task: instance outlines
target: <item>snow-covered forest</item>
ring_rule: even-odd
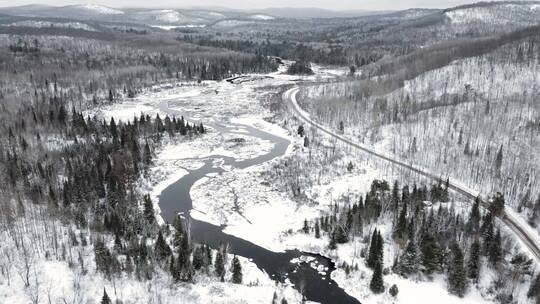
[[[232,10],[113,8],[99,5],[35,6],[0,8],[0,303],[157,303],[413,303],[422,300],[443,304],[476,303],[530,304],[540,302],[540,166],[540,121],[538,76],[540,72],[539,6],[538,2],[481,2],[444,9],[413,9],[353,16],[291,17],[272,9],[259,12]]]
[[[356,91],[355,85],[350,83],[345,86],[334,87],[330,85],[310,88],[306,95],[306,105],[313,108],[314,113],[325,123],[338,129],[342,126],[345,134],[402,158],[434,170],[444,179],[450,176],[487,196],[500,191],[505,194],[508,204],[523,214],[532,225],[536,226],[539,193],[537,160],[538,140],[538,116],[537,98],[538,36],[534,36],[506,45],[484,55],[454,61],[447,66],[424,73],[413,79],[403,83],[403,87],[387,94],[370,96],[365,98],[343,98],[342,89]]]

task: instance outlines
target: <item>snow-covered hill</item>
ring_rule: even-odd
[[[540,19],[540,3],[534,3],[526,2],[524,3],[504,3],[488,5],[482,5],[467,7],[457,8],[449,10],[444,13],[451,23],[456,24],[478,23],[493,24],[499,25],[515,23],[522,24],[536,24]]]
[[[248,16],[249,19],[260,20],[273,20],[276,18],[274,17],[269,15],[261,14],[256,14]]]
[[[79,22],[53,22],[49,21],[31,20],[24,20],[22,21],[18,21],[7,25],[7,26],[18,27],[46,28],[60,28],[79,29],[89,31],[96,31],[96,29],[92,27],[87,24]]]
[[[111,15],[123,15],[124,13],[123,11],[116,9],[110,8],[105,6],[92,4],[85,4],[83,5],[77,5],[73,6],[73,8],[85,10],[94,13],[98,14]]]

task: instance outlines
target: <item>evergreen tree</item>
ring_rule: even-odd
[[[477,282],[479,278],[480,268],[480,255],[481,251],[480,244],[476,239],[471,245],[468,262],[467,265],[467,273],[469,278],[473,280],[473,282]]]
[[[206,259],[203,246],[197,246],[194,251],[193,256],[193,266],[195,270],[200,270],[205,264],[205,259]]]
[[[423,269],[426,274],[431,274],[439,270],[441,251],[437,242],[435,238],[428,232],[425,232],[422,238],[421,245],[421,262]]]
[[[467,225],[469,232],[476,233],[478,232],[481,218],[480,211],[480,197],[476,197],[470,213],[469,218]]]
[[[408,185],[405,185],[402,189],[402,194],[401,201],[405,203],[408,203],[410,199],[410,193]]]
[[[306,218],[304,221],[303,230],[303,232],[306,234],[308,234],[310,229]]]
[[[493,214],[498,216],[501,215],[504,210],[505,202],[504,196],[499,192],[498,191],[492,199],[490,203],[489,209]]]
[[[104,291],[103,296],[101,300],[101,304],[112,304],[112,302],[107,293],[104,287]]]
[[[399,291],[397,285],[395,284],[393,284],[389,290],[390,295],[394,297],[396,297],[397,296]]]
[[[500,176],[501,172],[502,165],[503,159],[503,145],[500,146],[495,159],[495,172],[497,176]]]
[[[396,210],[398,209],[399,204],[400,200],[399,189],[399,184],[397,180],[395,180],[393,186],[392,191],[392,195],[393,209]]]
[[[275,290],[273,296],[272,300],[272,304],[278,304],[278,296],[276,291]]]
[[[418,251],[416,243],[412,238],[408,243],[406,248],[402,255],[401,254],[399,268],[401,275],[407,277],[408,275],[416,273],[418,270]]]
[[[482,235],[483,241],[483,249],[484,255],[488,256],[490,253],[495,238],[493,228],[492,213],[491,215],[491,212],[484,216],[484,218],[481,228],[480,226],[480,231]]]
[[[371,241],[370,243],[368,256],[367,261],[367,266],[373,269],[376,265],[377,263],[382,265],[383,261],[383,240],[381,234],[377,231],[379,230],[375,229],[372,235]]]
[[[146,142],[144,147],[143,156],[143,162],[146,170],[148,169],[152,162],[152,154],[148,142]]]
[[[536,297],[538,298],[540,294],[540,274],[538,274],[535,279],[531,282],[529,289],[527,293],[527,297],[532,298],[532,297]]]
[[[239,259],[235,256],[234,256],[231,267],[232,269],[232,282],[236,284],[241,284],[242,282],[242,270],[241,265]]]
[[[155,247],[154,251],[156,256],[158,260],[163,260],[168,257],[171,253],[171,250],[169,246],[164,239],[164,238],[161,231],[159,231],[158,236],[158,237],[155,243]]]
[[[118,133],[116,124],[114,118],[111,118],[110,123],[110,132],[114,142],[116,141],[118,137]]]
[[[394,232],[394,237],[400,240],[404,240],[406,233],[407,235],[407,203],[408,202],[404,201],[402,209],[398,218],[398,220],[395,231]]]
[[[501,236],[500,231],[498,230],[495,235],[493,239],[493,240],[489,246],[488,258],[490,263],[495,266],[496,265],[501,261],[502,257]]]
[[[377,261],[374,267],[374,271],[370,282],[370,289],[373,293],[378,294],[384,292],[384,284],[382,272],[382,267],[381,263]]]
[[[298,128],[297,132],[299,136],[303,137],[304,135],[304,131],[305,133],[303,125],[300,125]]]
[[[169,271],[171,275],[175,280],[175,281],[179,281],[179,279],[177,269],[175,262],[175,259],[174,254],[172,254],[169,261]]]
[[[468,285],[466,272],[463,265],[464,261],[463,254],[461,249],[457,243],[451,246],[451,259],[448,265],[448,288],[449,292],[456,295],[460,297],[464,296],[467,290]]]
[[[152,201],[150,197],[151,196],[147,194],[143,196],[144,202],[144,215],[147,221],[152,224],[155,223],[155,218],[154,209]]]
[[[309,140],[308,136],[306,136],[305,135],[304,140],[303,146],[306,148],[308,148],[310,143]]]
[[[193,278],[193,266],[190,259],[189,258],[184,261],[184,262],[181,269],[181,280],[184,282],[192,282]]]
[[[174,230],[173,241],[173,245],[176,249],[177,248],[181,247],[182,241],[185,237],[183,224],[181,219],[178,215],[174,220],[173,224]]]
[[[344,228],[340,225],[339,225],[334,229],[334,233],[333,231],[335,241],[339,244],[343,244],[348,242],[348,237],[347,233]]]
[[[121,253],[123,250],[123,248],[122,241],[121,241],[119,233],[115,233],[114,248],[117,253]]]
[[[319,239],[320,237],[320,228],[318,220],[317,220],[315,224],[315,229],[314,227],[315,233],[315,238]]]
[[[221,250],[218,250],[216,256],[214,264],[215,268],[215,272],[218,278],[222,281],[224,280],[225,272],[224,259],[223,254]]]
[[[334,250],[337,248],[336,240],[335,237],[335,233],[331,233],[330,236],[329,245],[329,249]]]

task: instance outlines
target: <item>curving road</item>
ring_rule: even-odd
[[[353,147],[373,156],[384,160],[401,167],[405,168],[431,180],[439,181],[440,177],[416,166],[406,163],[386,154],[376,151],[370,147],[353,141],[341,135],[335,133],[310,118],[308,113],[303,110],[298,104],[296,97],[300,89],[298,86],[290,89],[283,93],[283,98],[289,102],[291,108],[297,115],[300,119],[324,133]],[[508,213],[503,211],[499,218],[524,244],[540,264],[540,245],[521,223]],[[479,194],[472,190],[450,180],[449,184],[449,188],[454,191],[461,194],[470,199],[475,199]],[[481,205],[487,209],[490,205],[485,201],[481,201]]]

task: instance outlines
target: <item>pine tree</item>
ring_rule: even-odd
[[[276,291],[275,290],[273,296],[272,300],[272,304],[278,304],[278,296]]]
[[[527,297],[531,298],[533,297],[537,297],[537,299],[540,295],[540,274],[538,274],[535,279],[531,282],[529,289],[527,293]]]
[[[184,229],[182,221],[179,215],[174,220],[173,225],[174,229],[173,242],[173,246],[178,249],[181,245],[184,238]]]
[[[398,239],[398,240],[402,240],[404,239],[406,234],[407,234],[407,203],[408,202],[404,201],[402,209],[398,218],[398,220],[395,231],[394,232],[394,237]]]
[[[383,240],[381,234],[377,231],[379,230],[375,229],[372,235],[371,241],[370,243],[368,256],[367,261],[367,266],[373,269],[376,265],[378,263],[382,265],[383,261]]]
[[[329,249],[334,250],[337,248],[336,240],[335,237],[335,233],[331,233],[330,236],[329,245]]]
[[[107,293],[104,287],[104,291],[103,296],[101,300],[101,304],[112,304],[112,302]]]
[[[175,262],[175,259],[174,254],[172,254],[169,261],[169,271],[171,275],[174,279],[175,281],[179,281],[179,279],[177,269]]]
[[[350,161],[347,166],[347,170],[348,172],[352,172],[354,169],[354,163],[353,165],[352,161]]]
[[[382,264],[377,261],[374,267],[374,271],[370,282],[370,290],[374,293],[379,294],[383,292],[384,292],[384,284],[382,272]]]
[[[113,139],[114,140],[116,140],[118,136],[118,133],[116,124],[114,118],[111,118],[110,123],[110,132]]]
[[[340,225],[338,225],[334,230],[334,237],[335,241],[339,244],[343,244],[348,242],[348,237],[347,233],[344,228]]]
[[[488,258],[490,263],[495,266],[499,263],[502,258],[501,235],[499,230],[497,230],[497,231],[493,239],[493,240],[489,246]]]
[[[215,272],[218,278],[222,281],[224,280],[225,271],[224,260],[223,254],[221,250],[218,250],[216,256],[214,264],[215,268]]]
[[[236,284],[241,284],[242,282],[242,270],[241,265],[239,259],[235,256],[234,255],[232,262],[232,267],[231,265],[232,271],[232,282]]]
[[[456,295],[460,297],[464,296],[467,290],[468,284],[465,270],[463,265],[464,261],[463,254],[461,249],[457,243],[451,246],[451,259],[448,266],[448,288],[449,292]]]
[[[493,226],[492,216],[491,212],[484,216],[484,218],[481,228],[480,226],[480,231],[482,235],[483,241],[483,252],[486,256],[490,254],[490,250],[491,250],[494,239],[494,235]]]
[[[392,192],[392,196],[393,208],[396,212],[397,211],[399,204],[400,200],[399,189],[399,184],[397,180],[395,180],[393,185]]]
[[[152,201],[150,197],[151,196],[147,194],[143,196],[144,202],[144,215],[147,221],[152,224],[155,223],[155,218],[154,209]]]
[[[148,142],[146,142],[144,147],[143,156],[143,162],[146,170],[148,169],[152,162],[152,154]]]
[[[410,151],[412,154],[416,154],[417,150],[418,152],[417,143],[417,139],[418,138],[414,137],[412,143],[410,150]]]
[[[121,241],[119,233],[117,233],[119,232],[115,233],[114,248],[116,252],[121,253],[123,249],[122,241]]]
[[[306,234],[308,234],[310,229],[306,218],[304,221],[303,230],[303,232]]]
[[[164,239],[164,238],[161,231],[159,231],[158,236],[158,237],[155,243],[155,247],[154,251],[156,256],[158,260],[163,260],[168,257],[171,253],[171,250],[169,246]]]
[[[439,270],[441,251],[438,244],[436,240],[429,232],[425,232],[422,238],[421,245],[421,263],[426,274],[431,274]]]
[[[390,295],[394,297],[396,297],[397,296],[399,291],[397,285],[395,284],[393,284],[389,290]]]
[[[480,221],[481,217],[480,212],[480,197],[476,197],[470,213],[469,218],[467,225],[468,230],[473,233],[477,233],[479,229]]]
[[[181,269],[181,280],[184,282],[192,282],[193,280],[193,266],[190,259],[188,257],[184,262]]]
[[[193,266],[195,270],[200,270],[205,264],[205,255],[203,246],[197,246],[194,251],[193,256]]]
[[[399,268],[401,275],[407,277],[408,275],[416,273],[418,270],[418,251],[416,243],[413,238],[409,241],[405,250],[400,258]]]
[[[191,246],[188,234],[184,234],[181,241],[180,245],[177,249],[179,254],[179,258],[182,264],[186,264],[189,260],[189,259],[191,252]]]
[[[501,215],[504,210],[505,202],[504,195],[499,192],[497,192],[492,199],[490,204],[489,209],[494,215]]]
[[[476,239],[471,245],[468,262],[467,265],[467,273],[469,278],[473,280],[473,282],[477,282],[479,278],[480,268],[480,255],[481,251],[480,244]]]
[[[500,176],[503,159],[503,146],[501,145],[497,153],[495,161],[495,171],[497,176]]]
[[[303,125],[300,125],[298,128],[297,132],[299,136],[303,137],[304,135],[304,131],[305,133]]]

